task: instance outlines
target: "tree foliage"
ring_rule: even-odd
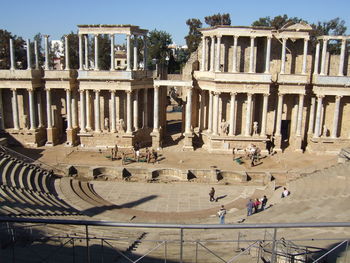
[[[70,67],[72,69],[78,69],[79,67],[79,39],[78,34],[72,32],[66,36],[68,36],[69,59]],[[66,48],[65,43],[65,38],[66,37],[62,36],[61,40],[63,44],[64,53],[62,57],[62,62],[64,66],[64,68],[66,68],[65,61],[65,52]]]
[[[154,58],[157,62],[157,63],[161,65],[165,65],[167,57],[169,57],[169,50],[168,46],[172,43],[172,39],[170,34],[164,31],[159,31],[155,29],[148,33],[148,42],[147,40],[148,50],[149,60],[147,61],[152,61]]]
[[[110,45],[111,47],[111,42],[108,34],[103,34],[98,36],[98,53],[99,65],[99,69],[104,70],[109,70],[110,68],[110,56],[111,50]],[[91,42],[90,40],[92,54],[94,54],[95,50],[95,43],[94,38]]]
[[[302,22],[306,22],[307,24],[307,21],[297,17],[287,17],[289,16],[285,14],[283,15],[279,15],[272,18],[269,16],[260,18],[252,23],[252,26],[259,26],[272,27],[277,30],[280,29],[286,24],[290,22],[298,23]]]
[[[9,69],[10,67],[10,40],[12,37],[13,41],[14,55],[14,59],[16,64],[16,68],[23,69],[27,68],[27,63],[25,41],[20,37],[18,37],[5,30],[0,29],[0,68],[3,69]]]
[[[222,14],[218,13],[210,16],[206,16],[205,19],[205,23],[212,27],[218,25],[231,25],[231,23],[230,14],[226,13]]]
[[[202,27],[202,23],[199,19],[193,18],[186,20],[186,23],[189,27],[189,32],[187,36],[185,38],[188,49],[190,53],[194,52],[198,47],[201,41],[201,32],[197,29],[199,29]]]

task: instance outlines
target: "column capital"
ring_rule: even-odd
[[[11,91],[17,91],[17,88],[10,88]]]
[[[281,37],[282,41],[287,41],[288,39],[288,37],[282,37],[282,39]]]
[[[80,89],[79,88],[79,93],[84,93],[85,91],[86,90]]]
[[[257,37],[255,36],[250,36],[250,39],[255,39]]]
[[[286,94],[282,93],[278,93],[279,98],[280,97],[282,97]]]
[[[96,93],[99,93],[101,91],[98,89],[94,89],[95,94]]]
[[[45,38],[49,38],[51,36],[47,34],[45,34],[41,35]]]
[[[63,35],[65,39],[69,37],[69,34],[65,34]]]
[[[274,37],[271,36],[266,36],[267,39],[270,40]]]
[[[235,40],[236,39],[237,39],[237,41],[240,36],[239,35],[235,35],[233,36]]]
[[[230,92],[230,96],[236,96],[237,94],[237,92]]]
[[[191,90],[195,87],[192,86],[190,87],[186,87],[187,90]]]
[[[29,92],[34,91],[33,87],[31,87],[29,88],[25,89]]]
[[[67,91],[71,91],[71,89],[70,88],[66,88],[63,90]]]
[[[114,93],[115,95],[116,91],[117,90],[110,90],[110,93]]]
[[[131,94],[132,92],[132,90],[126,90],[124,91],[128,94]]]
[[[154,85],[154,89],[159,89],[160,86],[158,85]]]
[[[326,96],[322,94],[319,94],[315,96],[318,98],[324,98]]]
[[[310,40],[308,38],[304,38],[304,43],[306,43]]]
[[[51,91],[51,88],[44,88],[45,91]]]
[[[269,97],[270,94],[268,93],[263,93],[264,98],[265,97]]]
[[[214,91],[213,94],[216,95],[220,95],[222,93],[218,91]]]
[[[339,100],[344,96],[340,95],[337,95],[334,97],[338,100]]]

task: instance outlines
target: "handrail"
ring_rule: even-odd
[[[332,252],[345,243],[348,243],[349,241],[350,240],[345,240],[330,250],[326,253],[324,254],[320,257],[311,263],[319,262],[318,261],[326,256]]]

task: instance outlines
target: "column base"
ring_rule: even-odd
[[[75,145],[79,144],[79,137],[77,136],[78,132],[77,134],[78,129],[67,129],[66,132],[67,135],[67,139],[65,145],[68,146],[77,146]]]
[[[193,140],[194,136],[193,133],[185,133],[183,134],[184,136],[184,141],[183,150],[186,151],[193,151],[194,149],[193,144]]]
[[[281,149],[282,141],[282,136],[280,135],[275,135],[274,138],[274,146],[273,151],[278,152],[282,152],[282,147]]]
[[[152,138],[152,148],[159,149],[162,147],[161,142],[161,135],[159,131],[160,130],[155,130],[150,134]]]
[[[296,136],[294,139],[294,151],[296,152],[303,153],[302,144],[302,137],[300,136]]]
[[[58,134],[57,128],[53,127],[54,128],[48,128],[46,129],[47,135],[47,140],[45,146],[54,146],[58,144],[59,143]]]

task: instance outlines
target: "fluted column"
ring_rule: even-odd
[[[71,105],[71,91],[68,89],[66,89],[66,105],[67,121],[67,130],[73,129],[72,128],[72,122]]]
[[[36,125],[35,112],[34,91],[31,89],[28,90],[29,100],[29,105],[30,123],[30,130],[34,130],[36,129]]]
[[[74,90],[71,96],[71,100],[72,114],[72,127],[74,128],[78,128],[78,124],[77,107],[77,95],[75,91]]]
[[[95,132],[101,132],[101,127],[100,122],[101,124],[100,115],[100,92],[99,90],[95,90],[95,110],[94,108],[95,114]]]
[[[39,128],[44,127],[43,118],[42,102],[42,98],[41,91],[39,91],[36,93],[37,97],[37,104],[38,120],[38,126]]]
[[[125,132],[129,133],[132,133],[132,110],[131,91],[129,90],[126,91],[127,99],[127,131]]]
[[[213,122],[213,135],[218,135],[218,124],[219,118],[218,120],[219,110],[219,92],[215,92],[214,95],[213,116],[212,120]]]
[[[208,133],[211,133],[213,129],[213,95],[212,91],[208,91],[209,95],[209,105],[208,122]]]
[[[266,136],[266,128],[267,118],[268,104],[268,100],[269,94],[263,94],[263,107],[261,127],[261,131],[260,136]]]
[[[94,65],[95,64],[94,70],[99,70],[99,60],[98,56],[99,58],[98,49],[98,34],[96,34],[94,35],[95,51],[94,53],[95,55]]]
[[[313,134],[314,127],[315,109],[316,99],[315,97],[311,97],[310,114],[308,128],[308,134]]]
[[[134,41],[133,52],[134,50],[133,54],[134,52],[133,56],[134,60],[133,65],[133,69],[135,72],[138,68],[138,51],[137,53],[138,45],[138,40],[136,35],[134,35]]]
[[[110,34],[111,46],[111,53],[110,55],[111,59],[111,63],[110,70],[113,71],[115,70],[115,56],[114,52],[115,40],[115,36],[114,34]]]
[[[267,42],[266,48],[266,52],[265,69],[265,73],[270,73],[270,65],[271,49],[271,38],[269,35],[266,40]]]
[[[320,43],[318,42],[317,41],[315,55],[314,70],[313,74],[318,74],[319,62],[320,47]]]
[[[85,96],[84,90],[81,90],[79,91],[80,95],[80,132],[86,132],[85,125],[86,127],[85,114],[86,114],[85,111],[86,107],[85,104]]]
[[[287,40],[288,39],[284,38],[282,40],[282,49],[281,64],[281,68],[280,73],[283,74],[285,73],[286,56],[286,44]]]
[[[321,124],[321,117],[323,105],[323,95],[318,95],[317,98],[317,107],[316,118],[315,125],[314,138],[318,138],[320,136]]]
[[[145,35],[143,35],[143,37],[144,51],[143,58],[144,70],[147,70],[147,55],[148,57],[147,51],[148,53],[147,46],[147,39]]]
[[[202,57],[200,71],[205,71],[206,57],[206,37],[204,36],[202,36]]]
[[[252,103],[252,95],[251,93],[247,93],[247,102],[246,115],[245,136],[250,136],[251,134],[251,125]]]
[[[88,44],[88,35],[84,35],[85,52],[85,70],[88,70],[89,68],[89,64],[88,57],[89,53]]]
[[[112,90],[110,91],[111,95],[111,112],[110,116],[111,126],[110,132],[113,133],[117,132],[116,131],[116,98],[115,93],[117,92],[114,90]]]
[[[147,128],[148,126],[148,89],[146,88],[144,89],[143,106],[143,128]]]
[[[199,131],[203,131],[204,127],[204,110],[205,98],[204,100],[205,94],[205,90],[201,90],[200,95],[200,108],[199,125]]]
[[[321,66],[321,70],[320,75],[326,75],[326,63],[327,47],[327,39],[323,39],[322,54]]]
[[[30,43],[30,39],[28,39],[26,40],[27,50],[26,48],[27,52],[27,68],[29,71],[32,67],[31,62],[31,58]]]
[[[235,73],[237,72],[237,49],[238,37],[240,36],[234,36],[233,54],[232,61],[232,72]]]
[[[17,91],[16,89],[12,89],[12,104],[13,118],[14,128],[15,130],[19,130],[19,126],[18,109],[18,104],[17,95]]]
[[[185,128],[185,132],[186,134],[191,133],[191,126],[192,104],[192,91],[193,87],[189,87],[191,88],[187,88],[187,95],[186,112],[186,117]]]
[[[249,66],[249,73],[255,73],[254,61],[255,61],[254,57],[255,41],[255,37],[251,37],[250,40],[250,49]]]
[[[221,36],[217,36],[217,43],[216,48],[217,48],[216,52],[215,67],[215,72],[220,72],[221,55]]]
[[[127,69],[125,70],[130,71],[131,71],[131,36],[129,34],[125,37],[127,37]]]
[[[44,68],[45,70],[49,70],[49,40],[48,42],[49,35],[44,35],[45,52],[45,61]]]
[[[342,97],[343,96],[336,96],[335,99],[335,107],[334,112],[333,125],[331,137],[333,138],[337,138],[338,128],[339,117],[340,107],[340,101]]]
[[[10,70],[14,70],[16,69],[15,60],[14,48],[13,44],[13,40],[12,38],[8,41],[10,41]]]
[[[80,34],[78,35],[79,41],[79,70],[83,70],[83,44],[82,35]]]
[[[133,107],[133,123],[134,129],[136,132],[139,128],[138,123],[138,108],[139,92],[138,90],[134,90],[134,94]]]
[[[90,131],[91,129],[91,102],[90,97],[89,90],[84,91],[86,92],[86,121],[86,127],[87,131]]]
[[[64,35],[65,43],[65,70],[70,70],[69,52],[69,48],[68,35]]]
[[[281,128],[282,118],[283,102],[283,94],[278,94],[278,104],[277,113],[276,130],[275,135],[277,136],[281,136]]]
[[[306,39],[304,39],[303,57],[302,72],[302,74],[306,74],[307,64],[307,56],[308,44],[308,40]]]
[[[39,69],[39,57],[38,44],[36,40],[34,42],[34,47],[35,63],[35,69]]]
[[[51,91],[50,89],[46,89],[46,107],[47,123],[47,128],[51,129],[52,127],[52,111],[51,107],[52,109],[51,102]]]
[[[159,129],[159,86],[154,86],[154,122],[153,132],[157,132]]]
[[[304,95],[305,94],[299,94],[298,112],[297,123],[297,129],[296,134],[297,136],[301,136],[302,130],[302,125],[303,111]]]
[[[211,48],[210,53],[211,51],[210,56],[210,71],[213,72],[214,72],[215,68],[214,69],[215,63],[215,37],[213,36],[211,36]]]
[[[344,65],[345,55],[346,39],[344,39],[342,40],[341,49],[339,65],[338,76],[344,76]]]
[[[231,136],[235,135],[235,120],[236,118],[235,113],[236,95],[238,94],[233,92],[229,95],[231,95],[230,106],[230,118],[229,131],[229,135]]]
[[[0,125],[1,125],[0,129],[3,130],[5,129],[4,113],[3,106],[3,98],[2,94],[3,92],[1,88],[0,90]]]

